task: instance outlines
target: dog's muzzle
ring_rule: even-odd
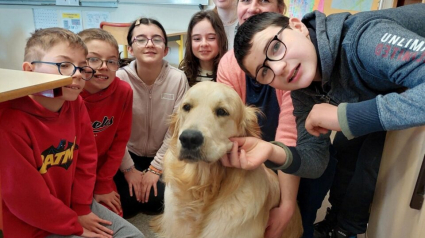
[[[180,152],[179,157],[180,160],[184,160],[188,162],[194,162],[202,160],[201,147],[204,142],[204,138],[201,132],[197,130],[189,129],[183,131],[179,137],[180,142],[182,147],[181,148]]]
[[[193,150],[197,149],[203,144],[204,140],[204,138],[201,132],[196,130],[186,129],[188,130],[183,131],[179,137],[179,139],[183,148],[184,149],[189,150]]]

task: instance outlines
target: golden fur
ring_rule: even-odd
[[[251,171],[224,167],[219,160],[232,146],[232,142],[228,138],[236,136],[259,136],[260,130],[257,121],[256,109],[245,106],[235,91],[229,87],[222,84],[210,82],[202,82],[194,86],[188,91],[179,108],[173,116],[170,128],[173,132],[169,149],[164,158],[164,170],[163,179],[166,184],[164,213],[153,220],[151,224],[158,237],[175,238],[254,238],[263,237],[266,227],[270,209],[279,205],[280,195],[279,182],[276,174],[263,166]],[[298,238],[302,235],[301,217],[297,209],[283,237]],[[189,149],[182,142],[182,133],[187,130],[197,133],[203,137],[202,143]]]

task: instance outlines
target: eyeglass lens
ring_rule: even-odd
[[[80,71],[82,78],[82,79],[87,80],[91,79],[93,76],[95,72],[96,71],[92,68],[88,66],[78,67],[73,64],[69,62],[63,62],[58,65],[59,73],[63,75],[70,76],[74,75],[77,69]]]
[[[257,73],[256,78],[257,82],[258,82],[262,84],[268,84],[272,82],[275,76],[275,74],[271,68],[265,65],[266,60],[273,61],[277,61],[283,59],[284,56],[286,52],[286,47],[284,43],[280,40],[278,39],[278,35],[280,34],[282,30],[281,30],[270,43],[268,46],[266,53],[266,58],[263,64],[263,68],[262,66]]]
[[[119,62],[116,60],[103,60],[99,58],[95,57],[92,57],[87,59],[89,66],[95,69],[99,69],[102,67],[103,63],[106,63],[107,68],[112,71],[117,71],[119,68]]]
[[[153,44],[153,45],[158,46],[162,46],[164,44],[164,40],[161,36],[157,35],[152,37],[153,38],[148,38],[145,36],[141,35],[134,38],[134,42],[135,40],[139,46],[143,46],[143,47],[147,45],[149,40],[151,40]]]

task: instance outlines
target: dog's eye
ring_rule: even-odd
[[[226,110],[222,108],[218,108],[216,111],[216,115],[219,116],[228,116],[229,114]]]
[[[188,112],[189,110],[190,112],[191,106],[190,104],[184,104],[182,108],[183,108],[183,110]]]

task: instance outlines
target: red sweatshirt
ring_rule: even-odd
[[[131,133],[132,113],[133,93],[129,84],[116,77],[109,87],[93,95],[84,90],[81,94],[85,102],[92,124],[93,131],[95,136],[97,146],[98,156],[97,175],[94,194],[106,194],[117,190],[113,178],[119,168]]]
[[[51,234],[68,235],[82,235],[83,229],[78,220],[78,215],[85,215],[91,212],[90,207],[92,201],[96,172],[97,155],[94,137],[91,131],[90,120],[84,103],[79,96],[75,102],[65,102],[59,112],[51,112],[33,100],[29,96],[10,101],[9,107],[3,111],[0,121],[0,173],[2,184],[4,231],[5,237],[28,237],[41,238]]]

